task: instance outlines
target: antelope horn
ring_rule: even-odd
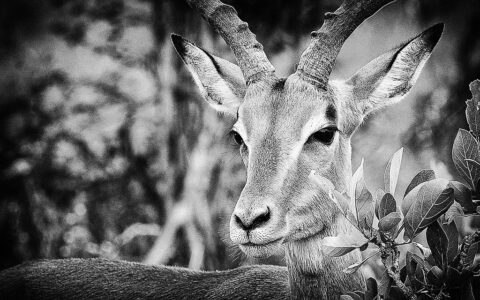
[[[263,50],[263,46],[256,40],[256,36],[249,29],[248,24],[240,19],[235,9],[231,6],[225,4],[218,0],[187,0],[188,4],[194,9],[198,11],[202,16],[222,37],[230,47],[234,53],[240,68],[245,78],[247,85],[268,76],[273,76],[275,70]]]
[[[339,8],[333,13],[326,13],[323,24],[319,30],[311,32],[311,42],[301,56],[296,72],[303,79],[321,88],[325,89],[328,82],[329,75],[331,74],[337,56],[341,48],[345,41],[358,26],[365,20],[374,14],[383,7],[394,0],[345,0]]]

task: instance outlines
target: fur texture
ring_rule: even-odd
[[[310,182],[309,175],[312,170],[331,181],[339,192],[348,191],[351,174],[351,160],[350,137],[368,113],[399,101],[410,89],[440,36],[443,26],[436,25],[412,40],[372,61],[346,82],[332,82],[326,87],[316,85],[295,72],[285,80],[273,77],[249,82],[248,88],[242,80],[239,68],[198,48],[182,38],[174,38],[174,43],[206,100],[215,108],[238,117],[235,125],[244,140],[241,153],[247,169],[247,181],[232,216],[230,232],[231,238],[249,256],[265,256],[277,252],[286,255],[287,268],[271,266],[250,266],[222,272],[198,272],[181,268],[144,266],[140,264],[99,260],[51,260],[24,264],[0,273],[0,296],[4,299],[260,299],[336,299],[344,292],[364,288],[364,281],[360,274],[348,275],[341,271],[359,259],[357,251],[340,258],[324,257],[320,240],[326,236],[348,233],[349,226],[330,201],[326,193]],[[338,129],[330,143],[312,141],[308,138],[317,131],[326,127]],[[263,222],[255,223],[255,219],[266,211],[270,214]],[[258,225],[247,230],[237,221]]]
[[[38,300],[47,299],[123,299],[127,300],[135,299],[288,299],[288,285],[286,268],[273,266],[249,266],[221,272],[206,272],[194,271],[182,268],[158,266],[147,266],[142,264],[101,259],[66,259],[64,260],[46,260],[26,263],[4,271],[0,273],[0,298],[4,300],[25,299],[34,299]]]

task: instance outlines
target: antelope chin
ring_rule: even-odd
[[[291,242],[302,241],[308,240],[314,238],[318,238],[322,239],[325,235],[326,236],[324,228],[321,228],[323,229],[317,231],[313,230],[310,230],[298,231],[287,234],[283,241],[283,243],[287,243]]]
[[[238,245],[243,253],[244,252],[248,256],[254,258],[266,258],[271,256],[278,255],[283,253],[282,240],[281,238],[276,240],[262,244],[246,243]]]

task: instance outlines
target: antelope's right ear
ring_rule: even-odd
[[[236,65],[228,61],[210,54],[204,50],[196,46],[191,42],[178,35],[172,34],[171,38],[176,50],[186,65],[200,91],[201,94],[210,105],[218,111],[224,112],[236,117],[238,108],[242,102],[246,89],[246,84],[240,68]]]

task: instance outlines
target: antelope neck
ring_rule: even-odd
[[[352,274],[347,274],[343,272],[344,269],[360,260],[360,254],[356,251],[350,253],[341,257],[328,257],[323,255],[320,244],[320,238],[311,238],[307,240],[298,242],[293,245],[287,246],[286,257],[289,279],[290,292],[293,299],[339,299],[340,295],[348,291],[361,290],[365,289],[363,276],[359,272]]]
[[[354,251],[342,257],[329,257],[324,255],[321,244],[321,239],[326,236],[335,236],[341,233],[348,233],[351,229],[350,225],[346,219],[342,216],[337,216],[331,226],[318,235],[313,237],[287,244],[286,249],[286,259],[289,277],[289,281],[290,291],[293,299],[339,299],[340,295],[348,291],[360,290],[364,290],[365,286],[364,279],[360,272],[349,274],[344,273],[343,270],[352,264],[360,261],[361,257],[359,251]],[[347,163],[343,165],[337,165],[338,176],[336,184],[337,189],[348,190],[350,179],[351,170],[350,159],[350,148],[347,147],[341,150],[347,159]]]

